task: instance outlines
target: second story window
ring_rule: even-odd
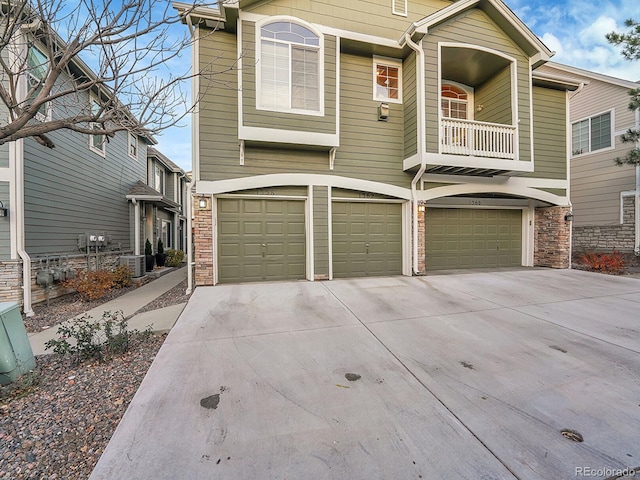
[[[379,57],[374,57],[374,100],[396,103],[402,103],[402,63],[398,60]]]
[[[259,40],[257,56],[258,63],[257,70],[257,108],[296,113],[322,114],[322,48],[320,36],[302,25],[289,21],[276,21],[259,26]]]
[[[27,100],[30,104],[41,91],[47,75],[48,67],[48,56],[39,49],[33,45],[30,45],[27,52],[27,82],[28,96]],[[48,102],[39,107],[35,118],[41,121],[50,120],[50,105]]]
[[[159,165],[155,164],[154,167],[154,183],[153,188],[164,195],[165,191],[165,185],[164,170]]]
[[[106,136],[102,133],[91,134],[89,140],[89,146],[91,150],[103,156],[107,155],[106,154]],[[98,102],[95,98],[91,98],[91,110],[94,115],[98,114],[100,110],[100,106]],[[91,123],[91,129],[97,131],[102,130],[101,124],[96,123]]]
[[[572,124],[572,155],[579,155],[603,149],[612,147],[612,116],[611,111],[581,120]]]
[[[466,91],[454,85],[443,84],[441,90],[441,106],[442,116],[446,118],[461,119],[468,119],[468,95]]]
[[[138,136],[131,132],[128,132],[128,152],[130,157],[134,159],[137,159],[138,155]]]

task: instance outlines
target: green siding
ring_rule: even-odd
[[[237,59],[236,34],[219,31],[213,32],[197,29],[201,36],[200,45],[199,68],[203,69],[208,65],[212,65],[216,81],[208,85],[202,85],[202,89],[206,92],[201,101],[199,117],[200,125],[200,157],[199,161],[200,171],[200,179],[205,180],[216,180],[224,178],[230,178],[243,175],[233,172],[225,173],[234,167],[240,170],[239,161],[237,106],[238,104],[237,73],[234,69]]]
[[[344,53],[341,57],[341,109],[340,146],[336,158],[334,174],[360,178],[406,187],[410,184],[410,176],[402,172],[402,161],[404,153],[404,105],[390,103],[389,119],[385,122],[378,120],[378,107],[381,102],[373,100],[372,57],[363,57]]]
[[[436,112],[439,108],[438,75],[438,42],[466,43],[492,49],[507,54],[517,60],[517,73],[518,105],[520,140],[520,160],[527,161],[531,160],[530,149],[530,98],[531,92],[529,59],[523,51],[482,11],[473,9],[431,30],[424,40],[423,47],[426,52],[426,105],[427,151],[431,153],[438,153],[438,124]],[[509,89],[502,94],[509,95]]]
[[[511,80],[511,70],[508,66],[498,74],[486,82],[475,90],[475,107],[482,105],[483,109],[475,114],[475,121],[512,125],[512,113],[511,88],[510,84]]]
[[[11,254],[10,245],[10,216],[5,217],[0,217],[0,259],[9,259]],[[0,182],[0,200],[4,204],[4,208],[10,208],[10,184],[7,182]]]
[[[534,129],[534,172],[524,176],[558,179],[567,179],[567,173],[566,116],[566,92],[538,87],[533,87]]]
[[[329,244],[328,236],[329,232],[328,227],[328,188],[323,186],[315,186],[313,189],[313,224],[314,236],[314,275],[328,276],[329,272]]]
[[[90,151],[88,136],[62,130],[49,133],[57,148],[53,149],[45,148],[31,139],[25,139],[24,145],[25,211],[25,240],[27,252],[34,256],[59,253],[77,253],[78,234],[104,232],[112,236],[112,243],[108,248],[131,248],[129,205],[125,196],[138,179],[144,181],[146,168],[146,146],[141,141],[138,160],[131,159],[127,153],[127,132],[118,132],[106,146],[106,158]]]
[[[349,0],[348,2],[335,0],[277,0],[266,2],[261,2],[247,10],[264,15],[288,15],[303,19],[307,21],[350,31],[354,31],[380,37],[397,39],[403,34],[409,25],[449,5],[451,2],[439,0],[408,1],[408,13],[407,17],[392,14],[392,5],[391,0]]]
[[[255,23],[244,21],[242,25],[243,55],[242,82],[243,100],[243,124],[247,126],[332,134],[336,133],[336,38],[328,35],[324,35],[324,116],[318,116],[277,112],[256,109],[256,68],[257,62],[255,54]]]
[[[402,89],[404,109],[404,157],[407,158],[417,153],[417,122],[418,114],[416,84],[416,54],[411,54],[403,61]]]

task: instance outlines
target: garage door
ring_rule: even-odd
[[[398,203],[332,202],[333,277],[349,277],[393,275],[402,274],[402,206]]]
[[[518,266],[522,265],[522,227],[521,210],[455,209],[427,208],[425,245],[427,270]]]
[[[235,199],[226,198],[218,200],[218,282],[244,282],[274,280],[304,279],[306,259],[305,254],[305,201],[246,199]]]

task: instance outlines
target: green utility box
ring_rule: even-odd
[[[7,384],[12,382],[22,375],[35,368],[36,364],[35,359],[17,302],[0,302],[0,384]]]

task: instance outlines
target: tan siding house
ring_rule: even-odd
[[[568,92],[578,89],[579,82],[537,72],[552,54],[500,0],[408,1],[406,15],[394,12],[392,0],[341,2],[334,0],[243,1],[218,8],[198,9],[185,20],[196,28],[195,63],[215,77],[210,84],[203,75],[196,87],[203,100],[194,118],[194,185],[195,278],[197,284],[292,279],[314,280],[375,275],[418,275],[436,269],[542,265],[562,268],[569,265],[569,225],[563,218],[569,210],[567,163]]]
[[[554,63],[549,63],[541,68],[542,71],[571,77],[583,83],[579,91],[570,95],[570,120],[572,127],[571,168],[571,198],[574,216],[573,225],[573,247],[576,252],[588,250],[606,250],[637,251],[639,244],[637,221],[637,167],[615,165],[615,159],[626,155],[633,145],[621,143],[621,135],[629,129],[639,129],[640,113],[629,109],[629,90],[640,86],[636,83]]]

